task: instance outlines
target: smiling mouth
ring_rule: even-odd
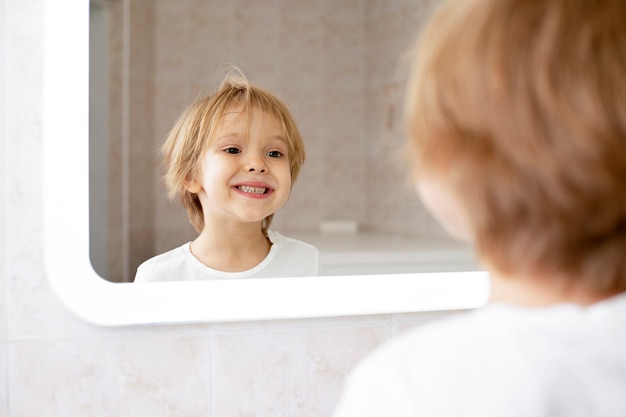
[[[247,193],[259,195],[266,194],[268,191],[268,189],[264,187],[255,187],[244,185],[240,186],[235,187],[241,191]]]

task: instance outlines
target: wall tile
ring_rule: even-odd
[[[7,278],[8,285],[6,294],[7,304],[8,336],[10,340],[28,340],[65,335],[80,335],[89,334],[90,326],[85,324],[67,311],[48,285],[45,274],[42,270],[41,257],[30,258],[8,257],[9,271]]]
[[[8,371],[7,348],[4,337],[0,339],[0,415],[5,416],[9,416],[9,403],[7,395],[9,386],[8,381]]]
[[[321,73],[322,61],[324,54],[322,39],[322,26],[319,21],[296,15],[282,15],[279,23],[281,40],[279,60],[278,75],[282,80],[289,80],[290,86],[305,87],[310,86],[318,80]]]
[[[365,181],[365,173],[369,167],[359,156],[343,153],[339,153],[335,155],[328,155],[326,159],[326,171],[335,173],[334,178],[326,177],[323,187],[325,202],[321,211],[321,219],[329,221],[342,220],[356,221],[363,228],[365,221],[365,204],[369,193],[376,194],[381,191],[371,188]]]
[[[343,0],[339,1],[333,0],[322,0],[321,3],[322,10],[324,15],[329,15],[338,17],[338,18],[347,20],[355,18],[359,20],[364,16],[371,0],[366,1],[360,0]]]
[[[314,0],[307,0],[291,1],[279,0],[277,2],[280,13],[285,16],[297,16],[313,20],[317,20],[323,12],[322,6],[326,1]]]
[[[234,23],[239,30],[235,32],[235,48],[233,52],[234,62],[244,73],[248,79],[257,84],[265,86],[276,82],[281,68],[284,64],[283,60],[284,56],[281,46],[285,39],[281,37],[281,26],[276,22],[280,19],[278,14],[266,14],[263,18],[247,11],[235,15]]]
[[[324,86],[327,91],[347,89],[363,93],[366,87],[366,51],[368,47],[368,41],[364,16],[354,15],[349,17],[332,14],[324,14],[322,22],[323,28],[323,45],[325,53],[325,58],[323,62],[324,80]]]
[[[50,295],[45,289],[42,240],[41,200],[41,96],[42,92],[41,77],[41,28],[29,20],[27,26],[29,30],[6,31],[7,50],[3,52],[9,64],[5,67],[7,80],[3,88],[10,105],[4,109],[5,126],[2,146],[6,155],[3,178],[5,190],[3,204],[6,223],[4,237],[8,243],[2,253],[4,266],[2,278],[4,308],[7,322],[6,331],[9,339],[16,335],[27,337],[37,327],[38,317],[46,321],[55,315],[46,315],[45,308],[51,304]],[[30,12],[35,3],[24,3]],[[38,305],[40,309],[33,309],[31,305]],[[21,11],[13,11],[19,16]]]
[[[270,321],[265,322],[265,328],[271,331],[279,332],[282,331],[292,331],[305,329],[309,330],[320,329],[340,328],[353,327],[373,327],[388,326],[390,323],[390,314],[375,314],[373,315],[367,315],[321,318],[309,318],[293,319]]]
[[[396,314],[392,315],[390,328],[391,336],[395,336],[399,334],[425,324],[431,323],[435,321],[453,317],[457,315],[465,314],[471,310],[456,310],[454,311],[424,312],[418,313],[412,313]]]
[[[9,415],[13,417],[40,416],[54,417],[69,416],[109,417],[120,416],[164,416],[210,417],[211,398],[210,361],[207,339],[203,337],[172,337],[168,338],[118,338],[107,340],[98,339],[51,341],[40,343],[16,343],[9,346],[10,408]]]
[[[6,113],[6,105],[5,82],[0,81],[0,196],[3,196],[0,200],[0,344],[7,340],[7,328],[6,291],[8,268],[6,260],[7,248],[8,218],[7,214],[8,206],[7,202],[9,173],[7,171],[8,160],[6,131],[5,126],[7,121],[4,116]],[[6,64],[8,56],[6,55],[5,40],[7,29],[3,22],[0,18],[0,61]],[[5,80],[5,65],[0,65],[0,80]],[[4,12],[4,4],[0,1],[0,13]],[[0,378],[0,383],[4,378]],[[1,376],[3,371],[0,370]]]
[[[214,387],[214,413],[218,416],[246,416],[261,415],[265,417],[280,416],[303,416],[312,417],[329,415],[338,398],[344,377],[356,362],[388,337],[388,325],[370,327],[276,330],[238,335],[216,336],[213,340],[213,379],[221,382]]]
[[[6,134],[6,109],[7,105],[6,82],[6,68],[12,64],[7,53],[7,39],[9,30],[6,20],[6,1],[0,1],[0,44],[0,62],[4,63],[0,67],[0,196],[7,197],[7,185],[8,173],[6,169],[8,162],[8,156],[6,146],[7,141]],[[0,200],[0,344],[6,340],[6,294],[5,289],[6,283],[7,265],[3,257],[6,252],[7,238],[7,226],[8,218],[6,214],[7,206],[5,197]]]

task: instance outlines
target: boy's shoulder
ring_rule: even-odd
[[[613,299],[588,308],[571,305],[542,308],[526,308],[503,305],[494,305],[448,318],[433,317],[428,324],[421,324],[378,347],[354,369],[347,382],[345,409],[370,397],[375,410],[393,403],[407,415],[432,414],[433,409],[443,410],[438,415],[506,415],[505,410],[517,410],[516,415],[536,415],[545,410],[545,393],[549,392],[555,402],[565,399],[558,408],[571,415],[593,402],[600,405],[615,392],[626,386],[623,377],[616,369],[626,369],[626,333],[621,331],[626,324],[626,293]],[[359,414],[337,414],[342,415],[381,415],[367,412]],[[590,386],[594,386],[593,396],[588,395]]]
[[[285,236],[275,231],[268,230],[268,237],[272,243],[271,253],[268,259],[271,265],[266,270],[264,274],[279,276],[311,276],[318,275],[319,271],[319,251],[315,246],[300,240]]]
[[[134,282],[151,282],[163,280],[171,280],[171,271],[179,271],[185,262],[189,252],[189,246],[190,242],[187,243],[163,253],[159,254],[148,259],[138,266]],[[165,277],[162,279],[158,278],[161,276]]]
[[[415,362],[415,375],[428,368],[438,372],[447,367],[453,373],[471,363],[484,365],[492,373],[506,372],[515,364],[515,360],[548,364],[554,357],[554,352],[579,352],[581,357],[592,351],[601,356],[613,355],[626,360],[626,353],[620,352],[626,344],[626,333],[614,331],[626,327],[626,292],[613,298],[587,307],[565,304],[542,308],[531,308],[502,304],[495,304],[443,318],[434,318],[427,323],[418,325],[379,347],[371,356],[372,361],[383,368],[408,368],[407,358]],[[510,368],[496,366],[506,362]],[[433,356],[439,358],[440,362],[432,361]]]
[[[267,233],[269,238],[273,245],[275,245],[281,248],[281,250],[292,250],[301,251],[309,253],[319,253],[318,249],[313,245],[303,241],[294,238],[288,237],[278,232],[272,230],[268,230]]]

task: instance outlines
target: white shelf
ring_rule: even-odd
[[[412,237],[370,233],[342,234],[317,234],[313,233],[301,234],[290,234],[290,236],[314,245],[319,249],[322,274],[327,275],[350,275],[373,274],[406,273],[474,271],[480,270],[471,246],[455,242],[429,241]]]

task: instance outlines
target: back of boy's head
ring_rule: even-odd
[[[170,199],[178,198],[186,209],[191,223],[198,232],[202,231],[204,224],[204,217],[201,204],[197,194],[189,192],[185,187],[186,182],[201,179],[203,156],[215,138],[215,133],[220,124],[225,113],[234,109],[249,114],[249,109],[256,109],[276,118],[282,125],[285,138],[287,142],[292,186],[296,179],[305,158],[305,148],[297,126],[286,105],[271,92],[248,82],[240,72],[231,72],[224,80],[219,88],[214,94],[197,99],[185,110],[169,133],[161,149],[166,170],[164,180]],[[263,221],[263,231],[266,232],[274,215],[270,215]]]
[[[408,137],[407,152],[416,178],[422,175],[438,179],[457,196],[472,224],[471,234],[480,257],[494,270],[506,275],[571,277],[592,293],[611,294],[626,290],[626,0],[456,0],[445,3],[428,23],[414,49],[406,105]]]

